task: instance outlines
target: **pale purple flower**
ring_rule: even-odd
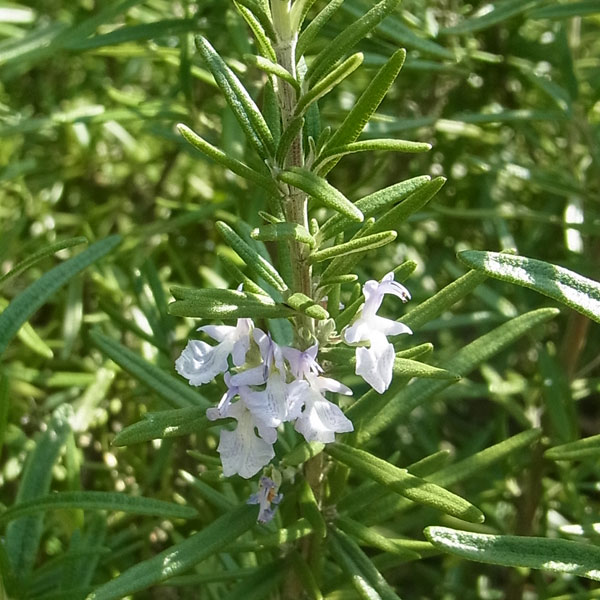
[[[304,351],[289,347],[282,347],[282,351],[283,355],[288,362],[291,371],[294,377],[298,379],[304,379],[310,375],[318,375],[324,371],[316,361],[316,357],[318,352],[318,343],[315,344]]]
[[[295,429],[304,436],[307,441],[315,441],[325,443],[334,442],[336,433],[353,432],[353,425],[339,407],[325,398],[324,393],[328,391],[339,393],[346,395],[352,395],[352,391],[348,387],[333,379],[325,377],[316,377],[312,375],[307,375],[308,387],[303,395],[304,405],[302,412],[295,422]]]
[[[277,508],[270,505],[278,505],[281,501],[283,497],[282,493],[277,493],[278,487],[272,479],[263,475],[259,482],[259,488],[257,493],[251,495],[246,504],[258,504],[260,507],[257,521],[264,524],[271,521]]]
[[[363,342],[369,342],[369,347],[360,347],[356,349],[356,372],[379,393],[383,393],[390,385],[393,373],[394,357],[394,349],[387,339],[387,335],[412,334],[410,328],[399,322],[381,317],[376,314],[386,293],[397,296],[404,302],[411,298],[407,289],[399,283],[394,281],[394,275],[391,271],[379,282],[372,280],[367,281],[363,287],[363,292],[365,299],[359,318],[344,331],[344,340],[350,344],[357,344]]]
[[[249,386],[240,384],[235,386],[233,383],[233,378],[229,373],[225,373],[225,382],[228,387],[227,391],[222,397],[217,407],[209,408],[206,413],[208,419],[212,421],[219,419],[230,417],[236,415],[231,414],[232,406],[231,401],[235,396],[239,396],[240,400],[247,410],[251,410],[248,404],[253,402],[250,397],[253,392]],[[271,445],[276,441],[277,433],[274,427],[263,420],[254,416],[250,411],[256,428],[261,438]]]
[[[233,431],[221,430],[220,437],[220,442],[217,449],[220,455],[223,468],[223,474],[227,477],[237,474],[246,479],[250,478],[268,464],[275,455],[272,445],[276,438],[276,431],[272,430],[274,436],[268,436],[266,430],[261,432],[271,438],[271,442],[265,441],[264,437],[257,436],[255,432],[257,425],[252,414],[246,407],[242,398],[239,402],[231,403],[226,407],[219,416],[224,417],[231,417],[237,420],[237,427]]]
[[[197,331],[202,331],[219,343],[214,347],[203,341],[197,340],[190,340],[182,353],[176,361],[175,366],[178,373],[189,380],[190,385],[197,386],[210,382],[219,374],[225,372],[228,368],[228,359],[231,355],[235,366],[243,366],[250,343],[250,333],[253,327],[252,319],[237,319],[237,326],[215,326],[211,325],[199,327]]]
[[[254,330],[254,338],[259,348],[263,362],[258,366],[239,373],[230,378],[231,384],[238,386],[252,386],[265,385],[263,390],[249,390],[244,397],[244,401],[258,424],[265,428],[276,428],[284,422],[291,421],[297,418],[302,407],[302,398],[305,390],[308,386],[306,382],[294,380],[290,383],[286,383],[286,372],[283,357],[282,348],[272,340],[270,336],[258,329]]]

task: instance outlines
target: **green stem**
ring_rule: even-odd
[[[274,46],[278,62],[283,67],[297,79],[296,55],[297,32],[293,31],[289,12],[290,6],[288,0],[271,0],[271,8],[274,26],[279,38]],[[293,275],[293,292],[299,292],[311,298],[313,294],[311,267],[308,260],[311,249],[304,243],[296,241],[290,241],[290,247]],[[308,197],[304,192],[292,186],[288,186],[288,192],[284,201],[284,210],[286,221],[298,224],[308,230]],[[293,116],[297,101],[296,90],[287,82],[278,80],[277,93],[280,104],[283,128],[287,127]],[[297,166],[304,167],[304,158],[302,136],[301,131],[293,141],[284,162],[284,167]],[[304,315],[301,319],[301,324],[310,334],[314,334],[314,320]]]

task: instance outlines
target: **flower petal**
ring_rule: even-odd
[[[210,337],[216,341],[221,342],[227,337],[234,333],[236,328],[232,326],[224,326],[206,325],[198,328],[197,331],[201,331],[205,333]]]
[[[346,417],[338,406],[328,401],[316,391],[312,390],[306,397],[304,410],[295,423],[295,429],[304,436],[307,441],[316,441],[324,443],[329,443],[335,441],[335,433],[349,432],[353,430],[353,426],[350,420]]]
[[[360,347],[356,349],[356,374],[360,376],[374,389],[381,394],[388,389],[392,379],[395,354],[393,344],[383,344],[374,345],[369,348]]]
[[[272,444],[268,443],[256,435],[254,429],[255,424],[251,414],[239,401],[231,408],[236,407],[236,411],[230,410],[228,416],[234,416],[238,421],[238,427],[233,431],[222,430],[220,436],[220,442],[217,449],[220,455],[223,466],[223,473],[227,477],[237,474],[247,479],[254,475],[270,462],[275,455]]]
[[[180,356],[176,361],[175,367],[178,373],[189,380],[190,385],[194,386],[198,386],[211,381],[219,374],[227,370],[228,366],[227,360],[229,353],[229,349],[226,342],[213,347],[203,341],[195,340],[190,340]]]

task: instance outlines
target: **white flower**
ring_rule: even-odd
[[[330,378],[307,375],[308,387],[304,394],[304,407],[295,424],[295,429],[304,436],[307,441],[316,441],[324,443],[334,442],[336,433],[340,433],[353,431],[353,426],[351,422],[343,413],[339,407],[326,399],[323,394],[326,390],[352,396],[352,391],[344,385]]]
[[[394,275],[391,271],[379,282],[372,280],[367,281],[363,287],[365,302],[359,317],[344,333],[344,340],[350,344],[369,342],[369,348],[362,347],[356,348],[356,374],[360,376],[378,392],[383,393],[390,385],[393,373],[394,355],[394,349],[387,339],[387,335],[395,335],[412,332],[407,326],[399,322],[381,317],[376,314],[381,305],[385,294],[391,294],[401,298],[404,303],[411,297],[407,289],[399,283],[394,281]]]
[[[223,474],[227,477],[237,474],[246,479],[250,478],[268,464],[275,455],[272,445],[275,439],[270,443],[255,434],[256,423],[250,411],[246,407],[242,399],[237,402],[229,404],[219,416],[226,417],[231,417],[239,421],[234,431],[221,430],[220,437],[220,442],[217,449],[220,455],[223,468]],[[275,438],[276,438],[276,431],[272,430]]]
[[[270,336],[259,329],[255,329],[254,338],[259,347],[263,361],[261,365],[239,373],[231,377],[231,384],[238,386],[250,386],[265,385],[263,390],[249,390],[244,395],[244,402],[259,425],[264,428],[276,428],[284,422],[291,421],[297,418],[302,407],[302,397],[308,385],[302,381],[286,382],[286,373],[282,353],[282,348],[272,340]]]
[[[228,358],[231,354],[235,366],[241,366],[244,362],[250,343],[250,333],[253,327],[252,319],[238,319],[236,326],[205,326],[198,328],[219,343],[215,347],[199,340],[190,340],[175,364],[177,372],[184,377],[189,380],[190,385],[197,386],[210,382],[219,374],[225,372],[228,368]]]
[[[252,402],[250,396],[253,392],[249,386],[238,383],[238,385],[234,385],[232,376],[226,372],[224,379],[228,388],[227,392],[223,395],[217,407],[207,409],[206,414],[208,419],[212,421],[233,416],[231,413],[233,406],[230,401],[237,395],[248,411],[249,407],[248,404]],[[261,438],[270,444],[272,444],[276,441],[277,433],[274,427],[263,420],[252,415],[255,427],[256,427]]]

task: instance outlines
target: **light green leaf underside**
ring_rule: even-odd
[[[458,254],[459,259],[471,268],[475,269],[495,278],[532,289],[570,307],[596,321],[600,323],[600,283],[582,276],[572,271],[556,265],[535,259],[507,254],[493,252],[475,251],[463,251]]]
[[[470,560],[491,564],[516,567],[525,567],[579,576],[600,581],[600,548],[594,545],[565,540],[534,537],[479,534],[442,527],[428,527],[425,531],[426,536],[433,545],[454,555]]]

